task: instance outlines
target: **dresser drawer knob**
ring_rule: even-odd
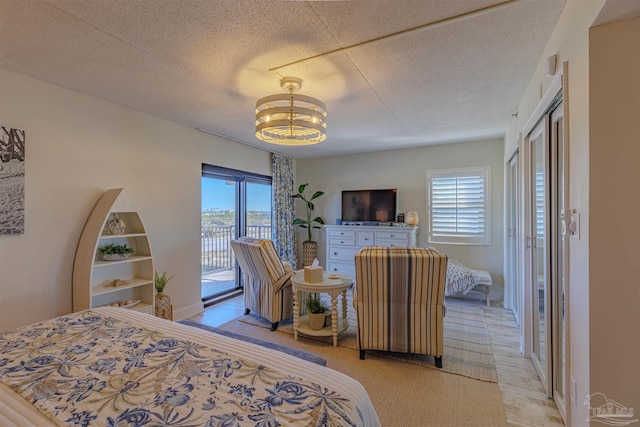
[[[338,253],[336,252],[334,252],[334,255],[338,255]]]
[[[344,241],[339,242],[342,244],[344,244]]]

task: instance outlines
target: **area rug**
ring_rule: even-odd
[[[447,300],[447,312],[444,325],[444,342],[443,365],[442,369],[436,368],[433,356],[367,350],[366,356],[375,355],[384,358],[396,360],[467,377],[488,382],[497,382],[497,375],[489,333],[486,326],[483,307],[462,303],[455,299]],[[347,317],[350,327],[338,335],[338,345],[357,351],[356,313],[351,302],[351,294],[349,291],[347,301]],[[267,329],[271,328],[271,324],[259,316],[248,314],[228,323],[239,322]],[[293,335],[292,319],[287,319],[279,325],[277,332],[289,335]],[[304,337],[314,340],[324,342],[331,345],[332,337]]]
[[[326,360],[323,358],[312,353],[267,341],[243,335],[189,320],[181,320],[177,322],[183,324],[190,326],[199,328],[207,331],[243,341],[249,342],[261,346],[285,353],[322,366],[326,366]]]
[[[506,416],[498,383],[484,380],[480,381],[462,373],[450,372],[454,365],[447,363],[446,352],[443,358],[443,369],[436,369],[431,358],[416,364],[411,361],[396,359],[383,352],[367,352],[365,360],[359,360],[359,351],[342,345],[349,342],[348,330],[339,335],[339,345],[334,348],[330,342],[324,342],[301,335],[298,341],[294,340],[292,334],[283,331],[290,330],[291,322],[284,322],[276,332],[269,331],[270,325],[256,316],[248,315],[217,326],[222,329],[310,352],[326,359],[328,368],[341,372],[359,381],[365,388],[371,398],[383,426],[387,427],[466,426],[471,427],[506,426]],[[464,306],[462,322],[467,323],[470,316]],[[452,308],[449,313],[457,312],[459,307]],[[453,324],[454,315],[449,318]]]

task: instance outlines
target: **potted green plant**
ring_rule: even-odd
[[[164,291],[164,289],[170,280],[176,276],[167,277],[167,273],[166,271],[161,274],[163,275],[159,275],[157,271],[155,271],[154,280],[154,284],[156,291],[160,293]]]
[[[308,314],[309,322],[311,329],[316,330],[322,329],[324,326],[326,317],[326,313],[329,311],[329,307],[320,299],[318,294],[309,294],[305,302],[305,306]]]
[[[155,299],[155,315],[162,318],[172,320],[172,311],[171,300],[169,296],[164,293],[164,290],[169,281],[176,276],[167,277],[167,273],[165,270],[160,276],[156,270],[154,273],[154,285],[157,292]]]
[[[102,260],[109,261],[122,260],[127,258],[135,251],[125,243],[121,244],[115,243],[110,243],[102,247],[98,248],[98,252]]]
[[[293,225],[307,230],[307,240],[303,242],[303,266],[311,265],[313,261],[317,256],[317,242],[312,241],[312,233],[314,229],[320,229],[320,225],[325,224],[324,220],[319,216],[312,218],[312,213],[315,208],[313,201],[325,193],[322,191],[317,191],[309,198],[304,194],[308,183],[298,186],[298,193],[292,196],[294,199],[298,198],[305,202],[306,216],[305,218],[297,218],[293,221]]]

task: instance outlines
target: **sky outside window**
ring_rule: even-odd
[[[235,182],[216,179],[202,178],[202,210],[205,211],[210,209],[217,210],[235,210],[235,190],[234,188]],[[265,191],[266,186],[258,185],[247,185],[247,198],[251,203],[251,210],[262,211],[271,211],[271,191]]]

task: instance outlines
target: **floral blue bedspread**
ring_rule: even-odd
[[[57,424],[77,426],[97,425],[102,426],[276,426],[300,425],[329,426],[363,425],[358,408],[348,397],[314,383],[209,347],[175,337],[90,310],[86,310],[40,323],[8,333],[0,333],[0,381],[21,395]]]

